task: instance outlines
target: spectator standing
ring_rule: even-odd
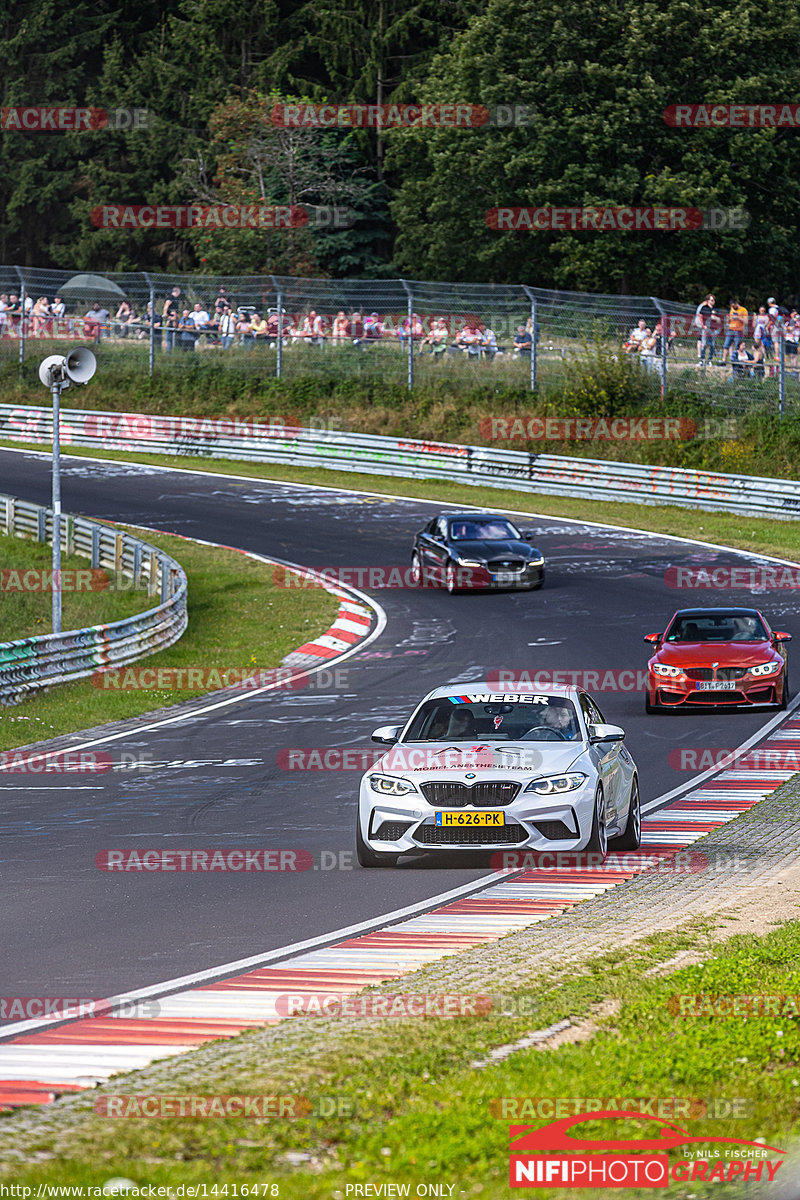
[[[174,348],[176,341],[176,333],[181,317],[181,288],[176,286],[172,288],[171,294],[165,302],[162,315],[163,324],[165,332],[164,337],[164,352],[169,352]]]
[[[714,314],[715,295],[709,293],[697,308],[694,321],[698,336],[697,347],[699,365],[704,362],[706,351],[708,351],[708,363],[712,362],[714,357],[716,342],[716,336],[712,325]]]
[[[725,366],[730,349],[731,362],[733,360],[734,354],[745,335],[749,318],[748,310],[740,304],[738,298],[731,298],[727,322],[727,329],[724,341],[721,364]]]
[[[133,310],[127,299],[123,299],[116,313],[114,331],[120,337],[126,337],[128,332],[128,326],[135,317]]]
[[[234,343],[237,325],[236,319],[230,307],[226,304],[221,313],[219,320],[219,327],[220,343],[223,349],[227,349]]]
[[[344,345],[347,339],[349,326],[347,318],[344,311],[340,310],[334,319],[332,327],[332,346],[339,346]]]
[[[251,331],[255,343],[262,342],[266,345],[267,337],[269,332],[268,323],[264,320],[259,312],[254,312],[251,321]]]

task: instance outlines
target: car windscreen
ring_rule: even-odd
[[[692,642],[755,642],[768,640],[768,635],[763,623],[756,614],[715,613],[713,614],[689,614],[677,616],[669,628],[664,639],[669,644]]]
[[[520,539],[520,533],[510,521],[493,517],[492,519],[459,519],[450,521],[449,534],[451,540],[455,541]]]
[[[581,739],[580,728],[574,705],[567,698],[532,695],[517,699],[492,698],[464,695],[453,695],[427,701],[415,715],[408,733],[403,738],[404,742],[444,742],[485,740],[490,741],[573,741]]]

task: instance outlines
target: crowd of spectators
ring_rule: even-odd
[[[800,342],[800,313],[797,308],[789,308],[781,304],[772,296],[752,314],[743,306],[736,295],[731,298],[727,313],[716,310],[716,296],[709,292],[697,307],[689,331],[684,328],[684,317],[672,316],[667,318],[668,331],[666,348],[662,320],[649,327],[645,319],[640,319],[623,344],[624,352],[637,356],[646,369],[656,370],[663,353],[671,351],[682,333],[688,338],[687,345],[696,346],[697,366],[731,367],[731,378],[764,377],[766,370],[773,376],[778,369],[782,338],[787,371],[797,374],[798,346]]]
[[[66,315],[64,301],[57,295],[51,304],[44,296],[34,301],[27,296],[24,308],[26,336],[86,336],[98,341],[108,337],[136,340],[149,339],[151,330],[165,352],[195,350],[200,339],[226,350],[235,345],[250,347],[260,344],[275,347],[280,338],[282,346],[368,346],[387,342],[422,355],[494,358],[503,354],[530,358],[533,341],[532,321],[519,325],[507,344],[499,343],[494,329],[476,317],[421,317],[416,313],[404,317],[339,310],[335,316],[320,314],[313,308],[300,315],[234,302],[224,285],[208,308],[201,302],[189,303],[177,284],[164,301],[146,305],[139,314],[129,300],[123,298],[114,312],[96,300],[83,315]],[[2,293],[0,297],[0,336],[19,337],[23,311],[19,295]]]

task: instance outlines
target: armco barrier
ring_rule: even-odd
[[[260,423],[234,418],[188,418],[61,409],[61,444],[118,450],[255,461],[456,482],[595,500],[633,501],[653,505],[671,505],[783,519],[800,518],[800,485],[795,481],[558,456],[500,449],[294,427],[264,417]],[[44,407],[0,404],[0,439],[47,444],[52,438],[52,411]]]
[[[79,517],[61,515],[62,552],[88,557],[93,568],[103,568],[130,577],[136,587],[146,583],[149,594],[160,597],[156,607],[116,622],[0,644],[0,703],[13,703],[36,689],[85,677],[106,667],[126,664],[169,647],[180,638],[187,626],[187,579],[181,566],[168,556],[131,535]],[[52,544],[52,510],[6,495],[0,495],[0,529],[5,533]]]

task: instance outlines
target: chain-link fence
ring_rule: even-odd
[[[89,339],[142,374],[178,370],[187,362],[215,361],[269,378],[323,377],[328,380],[360,378],[410,387],[459,372],[503,385],[559,389],[575,366],[593,355],[608,362],[636,362],[654,397],[678,390],[736,413],[760,406],[782,414],[800,399],[797,352],[800,319],[767,310],[737,318],[715,308],[699,327],[696,307],[648,297],[552,291],[529,286],[390,280],[345,281],[273,276],[230,276],[129,273],[91,274],[0,265],[0,370],[7,374],[33,354],[52,353],[60,342]]]

